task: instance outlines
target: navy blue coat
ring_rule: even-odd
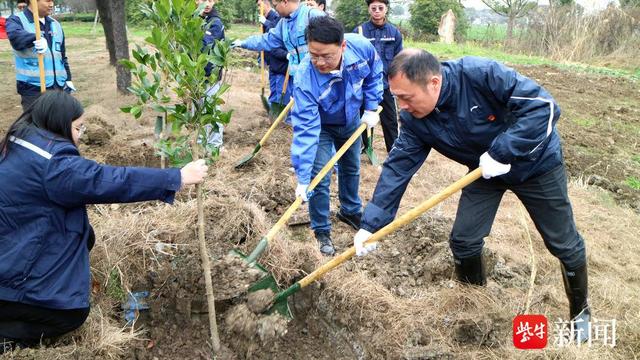
[[[382,26],[378,26],[369,21],[353,29],[354,34],[360,32],[359,28],[362,28],[362,35],[371,41],[382,60],[383,64],[384,74],[383,78],[384,84],[384,89],[388,89],[388,69],[393,59],[403,48],[403,39],[399,30],[390,23],[386,22]]]
[[[33,41],[35,41],[35,34],[26,31],[17,15],[13,15],[8,18],[6,26],[7,34],[11,44],[12,48],[18,51],[33,47]],[[18,80],[16,85],[18,94],[25,96],[33,96],[40,94],[40,87]],[[51,27],[52,19],[49,17],[45,17],[45,24],[41,26],[41,34],[47,41],[50,47],[53,42],[52,39]],[[60,46],[60,51],[62,54],[62,58],[67,75],[66,81],[72,81],[72,78],[66,54],[66,50],[65,41],[63,40]],[[30,22],[33,22],[33,13],[26,7],[24,14]]]
[[[286,57],[288,52],[286,48],[282,47],[283,48],[276,48],[269,51],[265,51],[265,63],[269,66],[269,70],[270,74],[285,74],[288,67],[288,61]],[[276,26],[281,17],[278,14],[275,10],[271,9],[267,15],[265,16],[267,20],[262,26],[265,33]]]
[[[9,151],[4,160],[0,161],[0,300],[19,302],[54,309],[72,309],[89,307],[90,277],[89,256],[93,232],[87,215],[86,204],[131,202],[157,199],[171,203],[182,182],[179,169],[159,169],[116,167],[98,164],[80,156],[76,147],[70,142],[44,130],[32,128],[27,134],[17,135],[15,140],[9,144]]]
[[[211,8],[213,9],[204,17],[206,24],[205,29],[205,33],[203,39],[203,49],[208,46],[213,47],[216,40],[225,40],[224,25],[215,8]],[[207,77],[211,75],[211,72],[214,66],[212,63],[208,63],[205,68],[205,74]],[[218,77],[222,76],[221,75],[221,68]]]
[[[534,81],[497,62],[482,58],[467,57],[442,63],[442,89],[434,111],[422,119],[415,118],[405,111],[401,112],[401,127],[399,136],[385,162],[372,199],[365,208],[362,220],[362,229],[374,232],[392,221],[396,214],[401,199],[411,178],[418,170],[432,149],[472,170],[479,166],[479,157],[486,151],[497,161],[511,165],[511,172],[496,178],[508,184],[518,184],[545,173],[563,164],[561,145],[555,126],[560,116],[560,108],[548,92]]]

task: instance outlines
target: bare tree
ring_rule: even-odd
[[[537,6],[537,1],[525,0],[482,0],[483,3],[496,13],[500,15],[506,16],[508,20],[507,25],[506,41],[510,43],[513,38],[513,31],[516,19],[520,18],[526,15],[526,14]]]
[[[116,66],[117,84],[118,90],[123,93],[128,93],[127,89],[131,84],[131,75],[129,70],[117,61],[121,59],[129,59],[129,48],[127,34],[126,23],[125,0],[96,0],[96,4],[99,12],[105,35],[107,48],[109,52],[111,66]]]

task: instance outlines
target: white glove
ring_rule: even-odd
[[[298,183],[295,192],[296,197],[301,197],[304,203],[308,201],[308,197],[307,190],[309,185],[307,184],[302,184]]]
[[[289,53],[287,53],[286,56],[287,61],[289,61],[291,56],[291,54]]]
[[[66,84],[66,89],[67,87],[70,91],[71,92],[75,92],[77,91],[72,81],[66,81],[65,86]]]
[[[369,129],[373,128],[379,123],[380,119],[380,118],[379,114],[375,111],[365,110],[361,119],[362,123],[366,123],[368,128]]]
[[[354,237],[354,246],[356,250],[356,256],[363,256],[370,252],[374,251],[377,247],[377,242],[376,242],[363,246],[363,243],[373,234],[368,231],[361,228]]]
[[[42,37],[38,40],[33,41],[34,47],[37,53],[42,54],[46,53],[46,52],[48,48],[48,44],[46,38]]]
[[[498,176],[503,175],[509,172],[511,168],[511,164],[504,164],[499,162],[495,160],[486,152],[481,155],[479,161],[479,165],[482,169],[482,174],[483,178],[488,179]]]
[[[259,17],[259,22],[264,25],[267,20],[265,16],[261,15]]]
[[[233,41],[231,45],[231,48],[242,47],[243,45],[243,41],[238,39],[237,39]]]

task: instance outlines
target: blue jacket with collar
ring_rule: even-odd
[[[262,35],[256,35],[249,37],[243,41],[242,47],[254,51],[270,51],[280,48],[286,48],[290,56],[288,61],[289,65],[290,76],[295,77],[297,73],[299,65],[303,60],[308,52],[307,44],[304,32],[310,19],[314,17],[325,16],[327,15],[320,10],[314,8],[310,8],[301,2],[299,7],[290,15],[281,19],[269,32]]]
[[[85,204],[144,201],[156,199],[171,203],[182,182],[179,169],[159,169],[116,167],[98,164],[80,156],[74,144],[49,132],[31,127],[16,136],[9,143],[8,152],[0,164],[0,300],[17,302],[55,309],[71,309],[89,307],[90,278],[89,255],[93,233],[87,215]]]
[[[7,34],[13,49],[20,51],[33,48],[33,41],[35,41],[35,34],[24,29],[22,23],[17,14],[8,18],[6,26]],[[59,50],[62,56],[62,60],[66,73],[66,77],[65,81],[72,81],[72,78],[66,53],[66,49],[64,37],[60,44],[52,44],[52,28],[53,18],[46,16],[44,25],[41,24],[41,34],[47,41],[50,48],[53,46],[60,46]],[[28,83],[23,81],[16,81],[17,93],[24,96],[33,96],[40,94],[40,87]],[[33,13],[27,8],[22,12],[30,22],[33,23]],[[45,55],[51,56],[52,52],[48,51]]]
[[[293,96],[295,101],[291,114],[294,133],[291,148],[291,158],[299,183],[310,184],[311,173],[317,150],[318,141],[322,125],[350,126],[360,122],[360,108],[375,111],[383,98],[382,63],[372,44],[359,34],[345,34],[346,47],[342,55],[341,70],[327,74],[320,73],[311,63],[310,57],[306,57],[300,65],[294,84]]]
[[[400,134],[386,160],[371,201],[367,204],[362,219],[362,228],[373,233],[393,220],[409,181],[420,167],[432,149],[457,162],[467,166],[470,170],[479,167],[479,158],[485,151],[498,162],[511,165],[510,172],[494,179],[509,184],[518,184],[545,173],[563,164],[560,139],[555,126],[561,112],[559,107],[549,93],[534,81],[521,75],[514,70],[492,60],[473,57],[467,57],[442,63],[442,81],[441,92],[435,109],[424,118],[418,119],[403,111],[401,115],[401,124]]]
[[[286,47],[283,47],[270,50],[265,52],[265,62],[269,67],[269,74],[285,74],[288,66],[287,53],[288,53]],[[271,29],[276,27],[280,19],[280,17],[276,11],[271,8],[269,12],[266,16],[267,21],[263,25],[263,32],[266,33],[270,31]]]
[[[388,69],[393,59],[403,48],[403,39],[399,30],[390,23],[386,22],[381,26],[378,26],[369,21],[354,28],[353,33],[360,33],[360,29],[362,29],[362,35],[371,41],[382,60],[384,68],[384,75],[383,79],[384,83],[384,89],[388,89]]]

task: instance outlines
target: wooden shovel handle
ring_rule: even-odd
[[[36,40],[41,40],[41,34],[39,14],[37,0],[30,0],[33,15],[35,30]],[[43,94],[46,90],[45,78],[44,59],[44,54],[38,53],[38,61],[40,80],[40,90]]]

